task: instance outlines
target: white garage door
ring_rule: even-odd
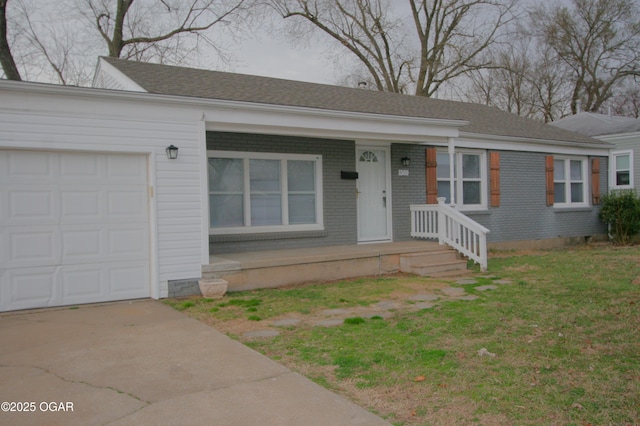
[[[139,155],[131,155],[5,150],[0,150],[0,311],[150,297],[150,283],[148,202],[146,157]]]

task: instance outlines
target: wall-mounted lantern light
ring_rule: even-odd
[[[409,167],[410,165],[410,158],[405,156],[401,159],[401,163],[403,167]]]
[[[170,145],[170,146],[166,148],[166,152],[168,160],[169,159],[177,159],[178,155],[178,148],[173,145]]]

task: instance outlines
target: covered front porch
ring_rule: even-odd
[[[403,242],[332,246],[298,249],[287,249],[239,253],[219,254],[210,257],[209,264],[202,267],[202,280],[222,279],[228,282],[228,291],[240,291],[316,282],[328,281],[365,276],[383,275],[404,272],[430,276],[463,274],[466,270],[467,261],[454,250],[449,247],[430,240],[416,240]]]

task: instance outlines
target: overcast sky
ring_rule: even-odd
[[[325,52],[327,46],[323,46],[320,40],[311,42],[307,47],[293,47],[290,42],[266,37],[256,40],[247,40],[238,45],[233,54],[238,62],[231,65],[229,70],[240,73],[311,82],[333,84],[337,79],[331,61],[327,60]]]

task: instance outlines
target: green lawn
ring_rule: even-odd
[[[380,278],[370,278],[292,288],[236,293],[219,300],[196,298],[168,301],[172,306],[202,320],[324,386],[353,400],[396,425],[464,424],[494,425],[631,425],[640,423],[640,248],[620,248],[609,246],[589,246],[574,249],[518,253],[495,253],[490,258],[488,274],[475,273],[477,284],[461,286],[452,280],[403,275]],[[297,325],[280,329],[281,335],[268,339],[246,339],[244,331],[273,328],[274,319],[297,318],[303,321]],[[322,318],[324,310],[340,308],[354,313],[338,327],[315,326],[313,322]],[[381,300],[397,302],[389,316],[368,318],[365,313]],[[442,297],[428,309],[416,309],[410,295],[433,294]],[[444,287],[463,287],[467,294],[479,296],[476,300],[458,300],[444,296]],[[480,292],[474,288],[508,280],[512,284],[497,284],[497,289]],[[483,348],[496,356],[478,356]]]

